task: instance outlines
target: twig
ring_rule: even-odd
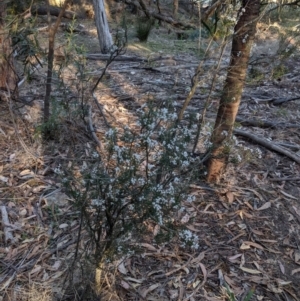
[[[94,101],[102,115],[104,120],[105,125],[108,127],[110,127],[110,126],[106,118],[101,105],[98,101],[95,95],[94,91],[92,91],[92,96],[94,100]]]
[[[15,239],[11,233],[11,229],[10,231],[11,225],[9,221],[7,211],[5,206],[0,206],[2,218],[2,223],[4,230],[5,242],[8,243],[6,242],[14,243],[15,241]]]
[[[139,62],[147,62],[147,60],[145,59],[134,56],[127,56],[121,55],[123,56],[119,56],[113,59],[116,61],[122,61]],[[110,59],[110,55],[108,54],[101,54],[96,53],[94,54],[86,54],[85,57],[86,59],[93,60],[106,60]]]
[[[199,77],[201,73],[203,71],[202,67],[211,45],[213,39],[210,39],[209,43],[206,49],[203,60],[201,60],[192,79],[192,83],[190,92],[189,93],[185,100],[180,112],[179,111],[178,119],[178,123],[182,120],[183,116],[184,113],[186,109],[194,95],[199,82]]]
[[[50,104],[52,85],[53,64],[54,58],[55,36],[57,32],[59,26],[61,22],[63,16],[66,10],[67,6],[71,1],[72,0],[66,0],[63,6],[58,15],[58,17],[54,25],[52,26],[51,27],[50,20],[50,7],[48,4],[47,11],[48,9],[49,30],[48,51],[48,65],[47,70],[46,91],[44,101],[44,122],[48,122],[48,121],[50,117]]]
[[[97,89],[98,85],[102,79],[105,74],[105,73],[109,66],[117,57],[123,53],[124,53],[122,46],[121,48],[114,49],[109,56],[109,58],[108,58],[105,66],[103,69],[101,74],[96,83],[91,90],[91,91],[94,101],[102,115],[104,119],[105,125],[108,127],[110,127],[109,123],[108,123],[106,118],[103,112],[102,108],[95,95],[95,90]]]
[[[211,98],[216,82],[218,73],[221,65],[221,61],[223,57],[225,51],[228,34],[228,30],[222,42],[222,45],[219,58],[218,63],[214,72],[214,74],[210,87],[209,93],[204,105],[204,109],[203,109],[201,118],[199,118],[197,127],[197,131],[194,143],[193,149],[193,153],[194,153],[197,146],[201,130],[205,123],[205,119],[207,111],[208,108],[211,102]]]
[[[268,179],[271,181],[279,182],[280,181],[300,181],[300,177],[285,177],[281,178],[274,178]]]
[[[92,116],[92,112],[90,104],[88,107],[88,112],[89,128],[91,133],[98,146],[99,146],[101,150],[102,149],[102,145],[97,136],[95,133],[94,126],[93,128]],[[104,117],[104,120],[106,120],[104,115],[103,112],[101,112]]]
[[[294,161],[298,163],[300,163],[300,157],[273,143],[265,139],[258,137],[253,134],[245,132],[244,131],[235,129],[233,132],[234,134],[238,135],[243,136],[250,139],[259,144],[269,149],[277,152],[288,157]]]

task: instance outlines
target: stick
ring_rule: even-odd
[[[277,182],[282,181],[300,181],[300,177],[284,177],[282,178],[272,178],[268,180],[271,181],[279,181]]]
[[[89,128],[91,133],[95,141],[100,148],[101,149],[102,149],[102,145],[97,136],[95,133],[95,132],[92,121],[92,113],[91,106],[88,106],[88,112]],[[103,115],[104,117],[104,114]],[[105,120],[105,117],[104,118]]]
[[[242,117],[237,117],[236,119],[236,123],[237,122],[243,126],[251,126],[263,128],[300,128],[300,125],[296,124],[289,124],[280,122],[278,123],[256,119],[249,119],[249,120],[241,118]]]
[[[0,208],[2,216],[2,223],[4,230],[5,241],[6,243],[10,242],[13,243],[16,241],[11,233],[11,225],[9,221],[7,211],[5,206],[0,206]]]
[[[233,132],[236,135],[244,136],[244,137],[248,138],[261,145],[269,149],[277,152],[288,157],[294,161],[300,164],[300,157],[275,144],[265,139],[258,137],[253,134],[245,132],[244,131],[235,129]]]
[[[33,6],[31,10],[31,13],[34,15],[47,15],[48,12],[47,7],[48,6],[43,5],[45,6]],[[79,17],[75,13],[71,11],[70,11],[66,10],[62,12],[62,17],[69,19],[74,19]],[[58,17],[62,9],[61,9],[58,7],[53,6],[49,6],[49,11],[50,15]]]

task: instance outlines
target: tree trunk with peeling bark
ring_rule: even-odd
[[[8,29],[7,31],[5,27],[6,7],[6,1],[0,1],[0,90],[8,91],[7,90],[8,87],[10,94],[15,94],[17,91],[17,77],[15,72],[11,44],[11,40],[9,36]]]
[[[258,20],[260,9],[260,0],[242,0],[242,6],[238,14],[238,20],[234,30],[231,53],[231,59],[228,70],[227,76],[220,101],[218,112],[211,140],[212,144],[212,152],[208,164],[208,171],[207,182],[217,182],[226,167],[228,161],[230,149],[229,145],[243,90],[249,59],[251,49],[256,31],[256,25]]]
[[[104,3],[104,0],[93,0],[93,4],[95,15],[95,21],[97,29],[98,37],[100,45],[101,52],[104,54],[109,53],[113,45],[113,42],[111,34],[109,30],[109,27],[106,15]]]

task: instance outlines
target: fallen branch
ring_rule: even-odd
[[[290,177],[285,177],[281,178],[272,178],[268,180],[278,182],[283,181],[300,181],[300,177],[292,177],[294,178]]]
[[[48,11],[47,8],[47,6],[33,6],[31,10],[31,14],[36,15],[47,15]],[[58,7],[53,6],[49,6],[49,12],[51,16],[55,16],[58,17],[61,11],[62,10]],[[62,17],[69,19],[74,19],[78,18],[78,15],[75,13],[71,11],[67,11],[67,10],[63,13]]]
[[[292,149],[297,151],[300,150],[300,145],[291,144],[287,143],[280,142],[276,144],[278,144],[278,145],[288,148]]]
[[[250,139],[255,142],[269,149],[277,152],[288,157],[294,161],[300,164],[300,157],[295,154],[290,152],[283,148],[267,140],[256,136],[256,135],[239,130],[236,129],[232,132],[236,135],[239,135]]]
[[[15,239],[12,234],[11,231],[12,226],[9,221],[7,211],[5,206],[0,206],[1,213],[2,217],[2,223],[4,231],[5,241],[7,243],[14,243],[15,241]]]
[[[287,102],[292,101],[299,100],[300,98],[300,96],[295,97],[291,98],[276,98],[271,96],[267,96],[262,98],[258,98],[254,96],[250,96],[250,98],[255,104],[262,103],[272,103],[274,105],[280,105]]]
[[[299,100],[300,98],[300,96],[292,98],[287,98],[275,99],[271,101],[273,105],[280,105],[287,102],[292,101]]]
[[[114,61],[122,61],[139,62],[147,62],[147,60],[145,59],[134,56],[127,56],[121,55],[114,58]],[[111,56],[110,54],[100,54],[95,53],[97,54],[89,54],[85,55],[86,60],[87,59],[94,60],[109,60]]]
[[[251,126],[263,128],[300,128],[300,125],[295,124],[277,123],[266,121],[256,119],[246,120],[240,117],[238,117],[236,118],[236,122],[237,122],[243,126]]]

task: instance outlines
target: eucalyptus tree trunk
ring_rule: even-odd
[[[6,1],[0,0],[0,90],[5,91],[9,88],[9,93],[13,94],[17,92],[17,77],[15,72],[11,44],[11,39],[9,35],[8,31],[5,26],[6,10]]]
[[[97,29],[98,36],[101,52],[105,54],[110,52],[111,48],[112,50],[113,42],[112,37],[110,32],[105,10],[104,1],[105,0],[93,0],[93,4],[95,15],[95,21]]]
[[[238,20],[234,30],[231,53],[231,58],[224,87],[221,98],[215,124],[211,140],[212,144],[212,152],[208,164],[208,171],[207,182],[217,182],[225,168],[228,161],[230,149],[229,143],[232,135],[233,128],[240,103],[249,60],[250,52],[256,31],[256,25],[258,20],[260,9],[260,0],[242,0],[242,6],[238,14]]]
[[[179,0],[173,0],[173,17],[176,18],[177,18],[178,10],[178,8]]]

